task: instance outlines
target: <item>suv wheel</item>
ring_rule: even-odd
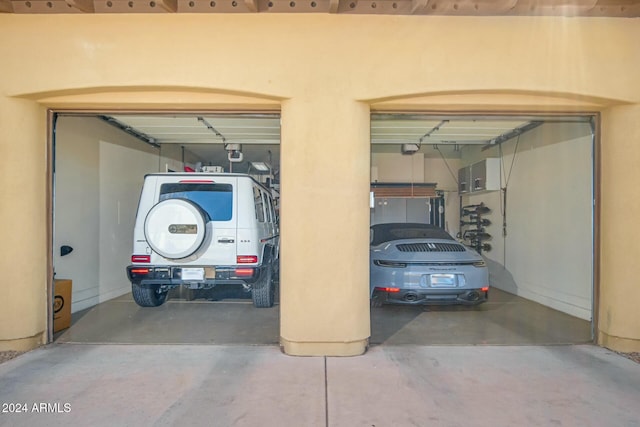
[[[132,283],[132,291],[133,297],[135,301],[139,306],[144,307],[156,307],[162,305],[166,301],[168,292],[162,292],[158,291],[156,287],[147,287],[137,284]]]
[[[260,308],[268,308],[274,306],[275,296],[275,288],[273,278],[273,266],[269,263],[261,279],[252,286],[252,297],[254,306]]]

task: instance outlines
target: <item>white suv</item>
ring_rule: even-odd
[[[178,285],[194,289],[211,289],[218,285],[238,285],[251,292],[254,305],[258,307],[270,307],[274,305],[275,291],[274,278],[279,266],[279,236],[278,221],[272,195],[269,190],[249,176],[243,174],[168,173],[146,175],[136,217],[131,265],[127,267],[127,275],[132,284],[133,297],[137,304],[144,307],[161,306],[166,300],[168,291]]]

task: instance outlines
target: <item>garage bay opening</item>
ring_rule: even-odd
[[[54,115],[53,238],[54,291],[71,286],[71,327],[54,322],[54,337],[58,342],[157,343],[277,344],[279,340],[279,294],[280,115],[276,112],[130,113],[126,112],[76,113],[63,112]]]
[[[594,296],[595,117],[567,115],[446,115],[374,113],[371,119],[371,204],[370,280],[372,344],[558,344],[591,342],[593,338]],[[483,270],[488,273],[486,283],[475,274]]]

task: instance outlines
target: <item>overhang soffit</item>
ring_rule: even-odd
[[[140,13],[243,13],[247,14],[264,13],[320,13],[345,14],[410,15],[471,16],[588,16],[611,17],[640,17],[640,0],[303,0],[120,0],[0,0],[0,12],[7,13],[34,14],[77,13],[81,14],[94,13],[119,13],[123,14]]]

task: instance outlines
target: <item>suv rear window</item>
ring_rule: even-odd
[[[233,188],[231,184],[199,183],[167,183],[161,185],[159,201],[170,199],[185,199],[193,202],[200,206],[208,215],[211,221],[228,221],[232,219],[233,199]]]

